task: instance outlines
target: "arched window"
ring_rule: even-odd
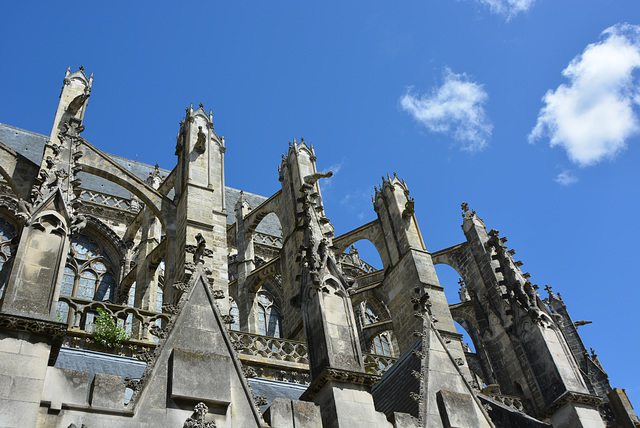
[[[375,323],[379,321],[379,319],[372,307],[367,301],[366,303],[364,313],[363,321],[364,325],[367,325]]]
[[[70,247],[71,259],[65,268],[60,292],[60,296],[75,297],[88,300],[107,301],[113,301],[116,284],[115,276],[116,272],[109,257],[101,246],[94,240],[86,236],[71,237]],[[56,318],[63,322],[67,320],[68,312],[68,304],[59,301],[57,309]]]
[[[160,313],[162,312],[163,300],[163,290],[162,285],[158,284],[157,288],[156,299],[156,312]]]
[[[264,290],[259,291],[257,296],[258,308],[258,334],[279,338],[281,337],[281,327],[282,317],[280,311],[276,306],[272,295],[268,291]]]
[[[371,349],[371,353],[373,354],[387,356],[392,356],[390,341],[388,333],[381,333],[373,339]]]
[[[15,237],[17,232],[15,227],[4,219],[0,218],[0,299],[3,297],[6,280],[12,254],[11,251],[11,240]]]
[[[239,311],[238,306],[234,299],[229,297],[230,301],[230,308],[229,315],[233,316],[233,322],[230,326],[231,331],[232,330],[236,330],[236,331],[240,330],[239,319]]]
[[[130,286],[127,304],[130,307],[134,307],[135,299],[135,293],[136,283],[135,280],[131,286]],[[124,327],[127,332],[131,334],[132,333],[133,325],[133,315],[129,312],[125,321],[125,325]]]

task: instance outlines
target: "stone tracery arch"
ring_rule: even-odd
[[[336,248],[335,252],[336,256],[340,255],[351,245],[360,240],[366,240],[372,243],[376,249],[382,261],[384,269],[386,269],[391,265],[379,220],[375,220],[333,239],[333,244]]]

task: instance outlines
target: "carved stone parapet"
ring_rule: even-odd
[[[324,369],[317,378],[314,379],[308,389],[301,395],[301,400],[306,401],[310,401],[328,382],[332,381],[357,385],[361,385],[369,387],[380,381],[380,376],[367,373],[333,368],[328,367]]]
[[[54,365],[58,355],[68,328],[66,324],[52,321],[40,320],[13,315],[0,314],[0,329],[12,330],[17,332],[34,333],[40,335],[48,336],[52,338],[51,349],[48,365],[52,366]]]
[[[566,391],[557,399],[549,406],[544,410],[544,415],[548,417],[552,415],[557,411],[563,406],[568,403],[572,403],[581,404],[597,407],[601,406],[603,401],[600,397],[593,395],[587,394],[571,391]]]
[[[51,336],[59,338],[64,338],[68,328],[66,324],[58,322],[52,321],[41,320],[14,315],[0,314],[0,329],[6,329],[21,332],[33,333]]]
[[[166,303],[162,305],[162,310],[164,313],[168,313],[174,315],[178,314],[179,308],[178,306],[173,304]]]
[[[243,374],[246,378],[250,378],[257,377],[258,375],[256,371],[253,367],[245,366],[243,364],[242,369]]]
[[[137,355],[136,356],[137,359],[144,362],[148,364],[154,359],[154,351],[151,351],[147,349],[142,349],[144,350],[139,351]]]
[[[149,330],[149,333],[159,338],[160,339],[165,339],[167,336],[167,331],[161,327],[157,325],[153,325]]]
[[[414,401],[418,403],[420,403],[424,400],[423,399],[422,395],[414,392],[411,392],[410,394],[410,398]]]
[[[254,402],[256,405],[257,406],[263,406],[268,404],[268,401],[266,396],[254,396]]]
[[[182,282],[177,282],[172,285],[174,289],[184,292],[185,292],[190,288],[188,283]]]
[[[140,380],[133,379],[128,377],[125,377],[124,382],[126,388],[130,388],[131,389],[135,392],[135,391],[139,391],[141,388],[141,384]]]
[[[223,290],[217,289],[211,289],[212,297],[215,299],[223,299],[225,298],[225,294]]]

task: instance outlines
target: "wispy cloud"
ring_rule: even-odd
[[[493,13],[504,15],[509,20],[519,13],[528,11],[532,7],[536,0],[476,0],[486,6],[488,6]]]
[[[328,171],[332,171],[334,175],[335,174],[339,173],[343,166],[345,161],[344,160],[344,159],[338,163],[332,164],[332,165],[328,167]]]
[[[595,164],[604,159],[613,158],[626,148],[626,141],[640,131],[637,114],[634,110],[640,103],[640,86],[633,73],[640,68],[640,26],[626,24],[618,24],[603,31],[600,42],[588,45],[582,54],[576,56],[562,72],[569,82],[547,92],[543,99],[545,106],[540,110],[536,124],[529,136],[529,143],[548,136],[552,147],[559,146],[565,149],[570,160],[582,167]]]
[[[430,93],[419,96],[411,92],[411,87],[400,100],[401,107],[432,132],[442,133],[451,136],[461,144],[462,149],[472,152],[480,151],[485,148],[491,135],[492,125],[485,111],[484,106],[489,98],[482,85],[471,81],[466,74],[457,74],[446,68],[444,72],[444,83],[439,87],[433,89]]]
[[[358,220],[362,220],[368,212],[372,211],[371,191],[365,191],[357,189],[344,195],[344,197],[340,200],[340,204],[344,206],[347,210],[356,216]]]
[[[555,181],[561,185],[565,187],[575,183],[579,180],[578,179],[572,171],[568,170],[564,170],[553,180]]]
[[[327,168],[321,171],[326,172],[332,171],[333,175],[332,177],[323,179],[319,181],[321,190],[323,193],[328,192],[331,188],[334,182],[335,176],[340,172],[345,162],[343,158],[339,163],[335,163],[331,165]]]

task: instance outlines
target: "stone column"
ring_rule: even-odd
[[[237,269],[238,273],[237,286],[239,317],[239,324],[242,331],[256,332],[256,327],[255,318],[252,310],[255,293],[250,293],[247,287],[246,280],[249,274],[253,271],[255,266],[254,259],[254,251],[253,238],[251,234],[247,234],[244,222],[244,217],[250,212],[251,208],[242,191],[235,207],[236,219],[236,236],[237,258]]]

